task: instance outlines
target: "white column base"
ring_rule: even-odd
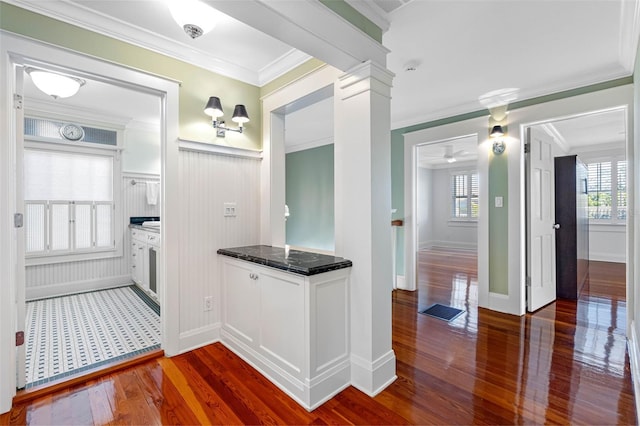
[[[374,361],[370,362],[356,355],[351,354],[351,385],[368,395],[368,396],[373,397],[382,391],[394,381],[397,377],[395,373],[396,369],[396,360],[395,353],[391,350],[381,357]]]

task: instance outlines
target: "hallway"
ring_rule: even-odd
[[[259,423],[282,424],[520,424],[524,423],[589,424],[637,424],[625,337],[624,266],[620,264],[593,262],[589,288],[580,302],[560,300],[531,315],[517,317],[477,308],[475,254],[466,251],[420,251],[420,286],[417,292],[395,291],[393,297],[393,345],[397,358],[397,380],[373,399],[351,386],[310,414],[218,342],[172,358],[158,358],[37,400],[16,405],[10,414],[0,416],[0,424],[101,424],[111,422],[121,424],[254,424]],[[449,323],[417,313],[434,302],[448,304],[465,309],[465,313]]]

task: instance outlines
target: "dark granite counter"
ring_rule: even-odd
[[[150,232],[158,233],[159,235],[160,231],[160,227],[150,226],[146,226],[135,224],[129,224],[129,228],[138,229]]]
[[[296,250],[290,250],[286,257],[285,248],[262,245],[256,246],[250,246],[219,249],[217,253],[250,262],[302,275],[309,276],[340,269],[348,268],[352,266],[352,262],[343,258],[327,255]]]

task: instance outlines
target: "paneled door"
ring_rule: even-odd
[[[541,130],[530,126],[527,130],[527,141],[529,145],[529,153],[526,158],[527,164],[527,258],[527,310],[532,312],[554,301],[556,297],[555,223],[554,202],[554,161],[553,150],[554,142],[552,138]]]

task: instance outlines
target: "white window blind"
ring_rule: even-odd
[[[477,173],[468,172],[466,173],[453,174],[451,177],[451,198],[452,202],[451,217],[455,219],[470,220],[475,220],[478,216],[478,177]]]
[[[588,198],[589,218],[596,221],[614,223],[626,221],[627,202],[626,195],[627,187],[626,183],[627,179],[626,173],[627,167],[627,162],[623,160],[611,160],[609,161],[592,162],[587,164],[588,170]]]
[[[27,256],[58,256],[66,254],[76,254],[115,248],[114,235],[114,158],[112,154],[98,155],[64,151],[24,148],[24,179],[26,252]]]

